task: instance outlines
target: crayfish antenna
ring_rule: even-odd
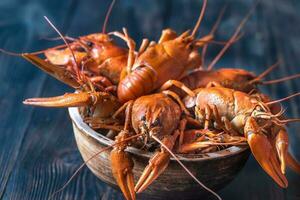
[[[4,49],[1,49],[0,47],[0,52],[1,52],[8,55],[20,57],[25,53],[19,53],[8,51]],[[44,50],[32,52],[29,54],[34,55],[38,55],[43,53],[48,50],[48,49],[46,50]],[[66,45],[62,45],[60,46],[55,47],[51,48],[48,48],[51,49],[60,48]]]
[[[45,36],[38,38],[42,40],[54,41],[61,40],[61,37],[50,37]],[[77,40],[78,39],[65,35],[64,37],[65,39],[70,41],[73,42]],[[64,47],[67,45],[64,45],[66,44],[62,45]]]
[[[277,120],[278,122],[284,124],[294,122],[300,122],[300,118],[291,118],[291,119]]]
[[[46,20],[50,25],[58,34],[62,39],[70,51],[72,55],[75,65],[74,67],[72,64],[73,69],[75,72],[77,76],[78,81],[84,80],[83,79],[83,74],[81,73],[80,72],[78,64],[76,60],[76,58],[74,52],[67,41],[62,34],[49,19],[45,16],[44,17]]]
[[[296,74],[292,75],[277,79],[272,80],[264,81],[260,84],[264,85],[268,85],[282,82],[298,78],[300,78],[300,73],[298,74]]]
[[[210,32],[210,34],[214,35],[217,30],[224,15],[227,8],[227,5],[225,5],[221,10],[219,15],[217,19]]]
[[[250,17],[254,11],[259,1],[257,1],[253,6],[245,17],[241,22],[237,28],[234,33],[228,41],[227,43],[219,53],[208,66],[207,69],[207,70],[211,70],[214,66],[220,59],[224,54],[226,51],[234,42],[238,36],[241,30]]]
[[[269,67],[259,75],[255,78],[253,80],[249,81],[249,84],[253,84],[258,83],[266,76],[277,67],[280,65],[281,61],[279,59],[278,61]]]
[[[300,92],[293,94],[288,96],[281,99],[276,100],[272,101],[266,103],[266,105],[270,105],[285,101],[297,96],[300,96]]]
[[[114,6],[115,2],[115,0],[112,0],[112,1],[106,14],[104,22],[102,28],[102,34],[105,34],[106,32],[106,30],[109,18],[111,14],[113,6]]]
[[[82,84],[87,84],[90,88],[90,89],[93,93],[95,90],[94,86],[91,82],[89,78],[87,78],[82,72],[81,74],[80,68],[76,59],[74,52],[67,41],[61,33],[53,24],[45,15],[44,17],[46,20],[50,25],[59,35],[62,39],[70,51],[72,55],[75,66],[73,64],[72,66],[74,71],[75,71],[78,83],[81,85]],[[82,70],[84,66],[85,65],[82,65]]]
[[[1,52],[8,55],[13,56],[21,57],[22,55],[22,53],[17,53],[9,51],[2,49],[0,49],[0,53]]]
[[[114,146],[109,146],[107,147],[106,147],[102,149],[98,152],[89,158],[82,164],[78,167],[78,168],[68,180],[60,189],[51,194],[49,198],[47,199],[49,200],[53,198],[54,198],[54,196],[64,190],[68,185],[76,176],[80,171],[89,161],[93,159],[101,153],[108,150]]]
[[[60,81],[74,88],[78,88],[80,85],[76,79],[76,77],[69,71],[64,68],[61,67],[50,63],[38,57],[37,55],[44,53],[49,50],[59,49],[58,48],[64,47],[67,45],[61,45],[45,50],[28,53],[18,53],[12,52],[2,49],[0,49],[0,53],[1,52],[8,55],[20,57],[24,57],[23,58],[39,68],[55,78]]]
[[[191,37],[195,37],[195,35],[200,26],[202,20],[204,16],[205,11],[207,3],[207,0],[204,0],[203,3],[201,11],[199,17],[195,26],[192,32]]]
[[[224,6],[221,11],[217,19],[210,32],[209,35],[214,35],[217,29],[218,28],[221,21],[223,17],[226,10],[227,6]],[[205,44],[202,49],[202,54],[201,52],[202,58],[202,64],[203,62],[202,66],[205,66],[205,58],[208,46],[208,44]]]

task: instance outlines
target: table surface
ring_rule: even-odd
[[[77,149],[72,130],[71,123],[66,109],[49,109],[26,106],[22,104],[22,100],[31,97],[43,97],[59,95],[72,90],[20,58],[0,54],[0,198],[5,199],[45,199],[64,184],[83,161]],[[58,37],[45,21],[43,15],[48,16],[65,35],[76,36],[83,35],[95,32],[100,32],[105,14],[110,2],[109,0],[66,1],[56,0],[0,0],[0,47],[15,52],[31,52],[59,44],[62,41],[49,41],[44,38]],[[290,74],[300,73],[300,25],[300,2],[296,0],[262,0],[243,29],[243,36],[226,54],[217,65],[217,67],[242,67],[259,74],[280,58],[283,63],[265,79],[273,79]],[[199,13],[201,1],[197,0],[172,1],[146,0],[142,1],[126,0],[118,0],[114,8],[108,26],[108,30],[119,30],[123,27],[127,27],[133,38],[139,43],[144,36],[157,41],[163,28],[171,27],[177,31],[181,32],[193,26]],[[300,199],[300,176],[288,169],[289,188],[285,190],[281,189],[269,178],[251,156],[244,168],[232,182],[218,193],[225,199]],[[216,36],[217,40],[225,40],[229,38],[242,18],[255,2],[251,0],[215,0],[209,2],[206,14],[200,29],[200,35],[208,33],[223,6],[227,3],[227,9]],[[122,199],[122,195],[95,177],[88,169],[84,168],[80,173],[55,199]],[[294,80],[261,88],[275,99],[300,91],[299,80]],[[300,140],[299,135],[300,123],[289,124],[290,150],[300,161]],[[283,103],[288,117],[300,117],[299,96]],[[220,46],[211,46],[207,58],[207,63],[220,51]]]

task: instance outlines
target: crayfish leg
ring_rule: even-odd
[[[174,86],[180,89],[186,93],[188,95],[192,97],[195,97],[196,96],[195,93],[184,84],[182,82],[175,80],[169,80],[163,84],[159,90],[162,91],[164,91],[168,89],[173,86]]]
[[[123,28],[123,33],[117,32],[113,32],[109,34],[114,35],[125,41],[127,45],[129,50],[128,54],[127,67],[126,66],[127,75],[130,74],[130,73],[132,69],[131,69],[135,61],[135,50],[136,44],[132,38],[130,37],[126,28]]]

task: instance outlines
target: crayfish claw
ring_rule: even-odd
[[[35,55],[27,53],[23,53],[25,54],[22,54],[22,57],[31,63],[47,73],[55,78],[60,81],[74,88],[78,88],[80,85],[76,80],[74,77],[74,75],[65,68],[63,67],[52,64],[51,63],[44,60]]]
[[[117,183],[126,199],[127,200],[134,200],[136,199],[135,195],[134,186],[134,179],[132,171],[134,165],[133,161],[128,153],[121,150],[117,148],[114,148],[111,152],[110,156],[111,160],[112,173]]]
[[[55,65],[66,65],[70,62],[70,58],[72,55],[72,53],[69,48],[65,48],[67,49],[49,49],[44,52],[44,54],[48,61]],[[86,52],[73,51],[73,53],[75,57],[77,62],[80,61],[82,61],[87,54]]]
[[[280,169],[280,164],[276,156],[276,152],[274,151],[272,146],[267,137],[263,134],[259,132],[259,128],[257,124],[254,119],[250,117],[247,121],[244,130],[249,145],[252,153],[257,161],[267,174],[273,178],[273,179],[280,187],[285,188],[288,186],[288,182],[286,178]]]
[[[281,167],[281,171],[284,175],[285,173],[286,168],[286,164],[288,149],[288,136],[287,132],[283,129],[281,129],[278,133],[275,139],[275,144],[278,156],[280,161]]]
[[[46,107],[75,107],[88,105],[92,103],[92,98],[91,94],[87,93],[67,93],[65,94],[60,96],[44,98],[34,98],[26,99],[26,100],[22,102],[27,105],[39,106]]]
[[[300,164],[290,153],[289,151],[287,154],[287,161],[286,159],[287,163],[287,166],[297,173],[300,174]]]
[[[110,99],[110,95],[108,93],[102,92],[82,92],[78,93],[67,93],[63,95],[54,97],[42,98],[33,98],[27,99],[22,103],[29,105],[47,107],[78,107],[82,106],[93,105],[99,101],[102,100],[106,99]]]
[[[170,156],[169,153],[165,152],[157,152],[149,161],[149,163],[147,167],[144,170],[135,187],[135,191],[138,193],[142,192],[143,191],[155,180],[156,180],[159,175],[166,169],[168,165],[170,160]]]

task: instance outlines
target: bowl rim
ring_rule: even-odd
[[[210,153],[198,154],[193,154],[194,157],[184,157],[184,154],[176,154],[177,157],[182,161],[204,161],[214,159],[222,159],[236,155],[248,150],[250,146],[246,145],[241,145],[243,146],[232,146],[226,149],[219,151]],[[79,109],[76,107],[70,107],[69,109],[68,107],[69,115],[73,123],[76,127],[88,136],[91,137],[103,145],[108,146],[113,145],[114,141],[97,132],[90,127],[83,120],[80,114],[79,113]],[[154,153],[145,151],[132,147],[127,147],[126,151],[141,157],[148,158],[148,159],[152,157]],[[171,158],[171,160],[176,160],[173,158]]]

